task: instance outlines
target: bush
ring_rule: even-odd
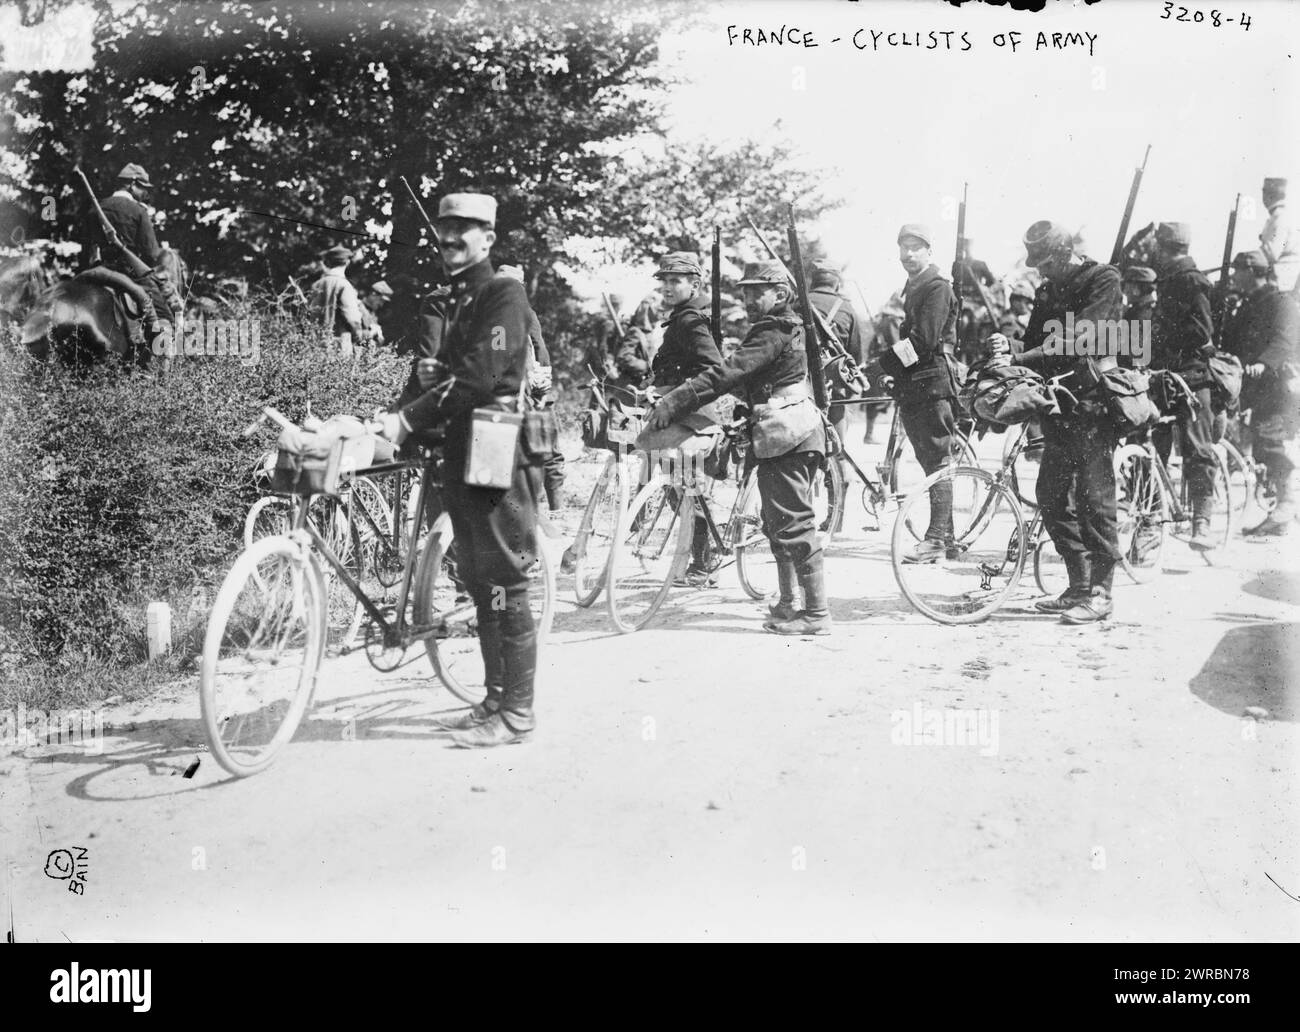
[[[410,365],[387,350],[362,349],[351,359],[330,351],[322,331],[268,310],[247,308],[227,316],[259,320],[261,361],[247,365],[236,355],[178,358],[166,373],[105,366],[81,372],[35,361],[10,343],[0,350],[0,438],[5,442],[0,479],[0,643],[10,681],[16,666],[35,662],[66,667],[81,660],[86,668],[137,663],[146,658],[145,613],[149,601],[164,600],[172,606],[173,669],[200,651],[208,605],[225,572],[242,546],[242,520],[258,493],[250,477],[260,455],[274,446],[276,430],[267,426],[250,439],[240,433],[269,404],[299,422],[308,408],[322,417],[341,412],[363,415],[391,403],[404,383]]]

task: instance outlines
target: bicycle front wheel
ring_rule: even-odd
[[[265,769],[294,735],[313,693],[326,633],[323,578],[309,550],[286,536],[260,539],[238,558],[216,595],[206,631],[200,671],[200,699],[202,719],[212,755],[225,771],[242,778]]]
[[[1160,571],[1166,532],[1164,489],[1150,453],[1142,445],[1126,444],[1117,449],[1114,457],[1117,503],[1117,523],[1121,564],[1135,583],[1147,583]]]
[[[1234,515],[1231,494],[1231,477],[1224,451],[1217,447],[1213,451],[1212,482],[1208,497],[1203,500],[1201,512],[1208,522],[1207,538],[1214,543],[1214,550],[1197,549],[1198,553],[1207,564],[1214,564],[1215,558],[1230,542]],[[1182,491],[1186,506],[1190,508],[1190,486],[1187,479],[1188,463],[1184,460],[1183,467],[1184,475]]]
[[[576,603],[583,608],[593,605],[604,586],[614,542],[619,515],[628,505],[628,480],[619,456],[611,454],[589,500],[573,548],[575,554],[574,571],[574,590]]]
[[[674,578],[682,574],[689,559],[694,528],[694,504],[686,504],[681,488],[670,487],[663,479],[658,478],[643,486],[631,504],[620,514],[606,578],[607,609],[616,628],[623,633],[631,633],[645,626],[663,604]]]
[[[1002,605],[1017,587],[1028,556],[1026,525],[1021,509],[1013,494],[988,473],[968,467],[949,467],[934,474],[904,500],[892,532],[891,557],[896,580],[905,598],[923,615],[943,624],[961,624],[982,621]],[[948,485],[952,492],[952,536],[943,554],[927,562],[914,562],[913,527],[934,527],[931,517],[931,489]]]
[[[251,507],[245,519],[243,537],[245,549],[251,548],[256,541],[266,537],[287,534],[292,526],[292,509],[288,498],[272,495],[260,497]]]

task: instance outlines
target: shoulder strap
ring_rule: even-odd
[[[842,306],[845,299],[840,295],[825,317],[827,324],[832,324],[836,315]]]

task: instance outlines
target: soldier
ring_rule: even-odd
[[[607,385],[610,392],[628,401],[634,399],[633,388],[640,388],[645,382],[651,367],[651,350],[648,332],[633,314],[625,316],[620,315],[621,340],[616,337],[612,340],[614,377]]]
[[[897,235],[900,260],[908,276],[903,292],[905,315],[898,343],[878,360],[881,370],[893,379],[893,393],[906,434],[927,477],[950,462],[955,425],[953,402],[956,392],[951,362],[955,346],[958,303],[951,285],[931,261],[931,232],[921,224],[904,224]],[[930,523],[923,540],[903,558],[906,563],[933,562],[944,556],[953,539],[951,483],[939,483],[930,489]]]
[[[494,273],[489,254],[495,240],[496,200],[484,194],[462,193],[442,197],[435,225],[439,250],[451,281],[452,309],[440,359],[421,359],[421,373],[431,389],[383,420],[385,436],[399,443],[409,433],[445,425],[443,496],[452,521],[459,573],[475,603],[487,698],[461,717],[441,722],[441,727],[457,731],[452,740],[463,747],[492,746],[522,741],[535,729],[534,698],[536,635],[529,599],[529,570],[537,560],[536,524],[537,468],[518,445],[511,487],[502,490],[471,486],[464,480],[473,409],[483,407],[515,411],[527,373],[529,305],[522,284]]]
[[[1018,282],[1009,288],[1008,308],[999,322],[999,331],[1010,339],[1022,339],[1032,311],[1033,301],[1033,288],[1022,282]]]
[[[175,286],[160,268],[164,253],[158,244],[150,210],[142,203],[152,186],[143,167],[129,162],[119,173],[115,192],[100,202],[100,206],[124,248],[136,256],[154,271],[138,280],[154,305],[156,319],[166,322],[175,322],[183,307]],[[86,267],[101,264],[117,272],[131,276],[130,266],[108,246],[103,230],[97,219],[90,219],[90,236],[84,252],[87,259]]]
[[[1233,260],[1233,286],[1244,298],[1238,311],[1225,328],[1224,348],[1240,358],[1245,368],[1241,406],[1251,410],[1250,429],[1254,459],[1264,464],[1277,493],[1277,507],[1264,521],[1241,532],[1248,537],[1286,536],[1294,517],[1295,439],[1300,426],[1300,415],[1297,379],[1300,375],[1300,309],[1292,295],[1282,292],[1268,279],[1269,261],[1265,253],[1257,250],[1238,254]]]
[[[663,396],[647,418],[650,430],[661,429],[732,391],[743,392],[753,428],[763,526],[778,566],[780,593],[777,603],[770,607],[765,629],[782,635],[813,635],[829,633],[831,623],[824,582],[823,553],[817,537],[812,499],[813,478],[819,474],[827,445],[821,418],[811,397],[801,321],[791,308],[793,289],[779,261],[749,263],[740,282],[752,326],[743,343],[723,362],[706,366]],[[802,610],[795,605],[796,578],[805,598]]]
[[[902,294],[896,291],[881,310],[873,328],[873,334],[866,356],[867,362],[878,364],[879,358],[899,342],[901,324],[905,316]],[[877,420],[889,407],[889,401],[864,404],[864,443],[871,444],[874,440],[874,428]]]
[[[696,255],[686,252],[675,252],[662,257],[656,273],[664,303],[670,310],[664,324],[664,340],[652,359],[653,388],[661,395],[697,377],[720,369],[723,361],[710,329],[709,300],[702,287],[703,272]],[[697,516],[690,563],[679,581],[685,586],[708,587],[716,583],[709,569],[710,544],[706,521]],[[707,431],[719,421],[719,412],[711,397],[706,404],[692,407],[682,413],[680,429],[695,436]],[[689,449],[692,445],[689,435],[683,445]],[[639,439],[636,446],[643,448],[648,446]]]
[[[1190,231],[1184,223],[1161,223],[1156,227],[1154,259],[1158,278],[1158,295],[1152,319],[1150,367],[1177,372],[1197,397],[1196,412],[1182,414],[1176,426],[1192,510],[1192,535],[1187,544],[1198,551],[1211,551],[1217,546],[1210,534],[1210,521],[1215,505],[1217,466],[1212,445],[1223,437],[1227,416],[1214,410],[1207,359],[1215,353],[1211,299],[1212,285],[1188,254]],[[1164,423],[1156,429],[1152,437],[1163,460],[1167,463],[1173,447],[1174,426]],[[1219,485],[1220,492],[1226,496],[1226,485]]]
[[[312,286],[309,293],[309,303],[336,341],[343,356],[353,355],[354,345],[366,342],[373,335],[367,324],[367,318],[356,289],[346,277],[346,269],[354,254],[345,246],[335,245],[322,254],[323,274]]]
[[[1151,323],[1154,319],[1157,277],[1154,270],[1146,266],[1134,265],[1125,269],[1122,276],[1122,287],[1125,303],[1122,319],[1131,325],[1136,322]],[[1119,357],[1121,366],[1140,368],[1145,364],[1133,355],[1123,355]]]
[[[1044,324],[1055,319],[1063,324],[1070,312],[1076,321],[1091,320],[1094,324],[1119,318],[1122,294],[1119,270],[1076,255],[1071,232],[1059,223],[1039,220],[1024,235],[1028,263],[1045,277],[1035,296],[1034,309],[1023,341],[1009,342],[1000,334],[990,338],[990,350],[996,355],[1015,354],[1016,362],[1050,377],[1074,373],[1062,383],[1081,400],[1069,411],[1043,417],[1044,448],[1035,492],[1047,530],[1067,570],[1069,585],[1059,598],[1040,601],[1036,607],[1043,612],[1059,613],[1065,623],[1084,624],[1107,619],[1113,612],[1112,593],[1114,568],[1119,559],[1116,492],[1113,463],[1116,435],[1102,402],[1088,395],[1087,359],[1066,354],[1060,341],[1046,333]],[[1102,366],[1115,361],[1110,356],[1097,362]]]
[[[1260,234],[1261,250],[1268,260],[1279,289],[1285,293],[1297,290],[1297,279],[1300,272],[1300,235],[1289,215],[1286,204],[1287,179],[1270,177],[1263,180],[1262,199],[1269,216]]]
[[[862,342],[858,321],[849,299],[842,294],[842,278],[839,269],[829,261],[812,261],[809,266],[809,301],[825,318],[840,343],[861,368],[864,361]],[[831,404],[827,417],[843,442],[845,437],[846,409],[844,405]],[[832,385],[831,394],[832,400],[842,400],[856,396],[856,392],[837,382]],[[840,457],[834,461],[840,465],[843,481],[847,481],[848,471],[846,462]],[[830,515],[819,530],[830,530]],[[829,471],[827,475],[828,491],[831,483]]]

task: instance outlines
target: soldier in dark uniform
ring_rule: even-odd
[[[506,491],[468,485],[464,480],[473,409],[483,407],[517,411],[529,353],[528,328],[530,306],[521,283],[494,273],[489,257],[495,238],[496,201],[487,195],[466,193],[443,196],[436,221],[439,250],[451,280],[451,305],[444,345],[437,360],[423,359],[436,385],[383,420],[385,435],[399,443],[407,434],[445,425],[443,497],[453,524],[459,576],[475,602],[487,693],[485,700],[463,715],[440,725],[458,731],[452,741],[467,748],[521,742],[534,728],[534,682],[536,662],[536,632],[530,607],[528,571],[537,560],[536,523],[539,470],[518,444],[512,483]]]
[[[1125,269],[1122,275],[1122,284],[1125,306],[1122,318],[1131,325],[1138,322],[1150,324],[1154,321],[1157,276],[1154,270],[1145,266],[1134,265]],[[1132,368],[1141,368],[1144,364],[1134,355],[1119,355],[1118,359],[1121,366]]]
[[[633,388],[641,388],[644,384],[651,369],[651,354],[648,334],[638,323],[634,314],[620,317],[621,338],[612,338],[614,378],[607,383],[608,391],[629,401],[634,398]]]
[[[670,311],[664,323],[663,340],[651,363],[653,386],[660,396],[702,374],[720,369],[723,360],[710,329],[709,300],[702,287],[703,272],[696,255],[685,252],[674,252],[663,257],[655,274],[666,306]],[[712,586],[714,578],[709,569],[710,542],[706,522],[697,516],[692,548],[692,559],[682,578],[682,584],[698,587]],[[678,421],[696,435],[709,430],[719,421],[717,406],[710,403],[687,410]],[[691,448],[690,438],[682,446]],[[637,447],[646,447],[640,440]]]
[[[174,322],[182,306],[176,287],[159,267],[163,254],[157,240],[150,211],[142,202],[152,185],[142,167],[129,162],[117,176],[118,188],[112,195],[100,201],[100,206],[123,246],[153,270],[138,281],[153,303],[156,317],[161,321]],[[125,275],[132,276],[131,268],[108,242],[97,219],[93,218],[89,222],[90,234],[83,252],[87,259],[86,268],[100,264]]]
[[[909,276],[904,288],[904,316],[898,343],[878,360],[881,370],[893,379],[893,392],[902,423],[918,460],[928,477],[951,460],[955,421],[953,402],[956,392],[951,363],[955,346],[958,303],[951,285],[931,261],[931,234],[927,227],[917,224],[904,224],[897,235],[901,263]],[[939,483],[930,489],[930,523],[923,540],[903,558],[905,562],[933,562],[944,556],[953,539],[951,483]]]
[[[1244,369],[1241,408],[1251,410],[1250,429],[1253,457],[1264,464],[1277,493],[1277,507],[1264,521],[1241,532],[1248,537],[1286,536],[1294,519],[1296,435],[1300,428],[1300,317],[1300,308],[1291,293],[1281,292],[1269,278],[1269,260],[1261,250],[1239,253],[1233,261],[1233,287],[1244,299],[1224,331],[1224,348],[1241,359]]]
[[[1215,501],[1216,466],[1213,445],[1224,436],[1226,415],[1214,412],[1207,358],[1215,353],[1210,280],[1199,271],[1187,252],[1190,241],[1189,227],[1181,223],[1161,223],[1156,227],[1154,257],[1158,291],[1151,329],[1151,368],[1172,370],[1182,376],[1199,401],[1195,413],[1184,414],[1176,424],[1192,510],[1192,535],[1187,544],[1200,551],[1212,551],[1217,545],[1208,531]],[[1163,460],[1167,463],[1173,447],[1174,424],[1161,424],[1152,437]],[[1219,487],[1226,497],[1226,484]]]
[[[809,301],[825,318],[839,342],[861,368],[864,363],[863,348],[860,328],[850,300],[841,293],[842,281],[839,269],[829,261],[820,260],[809,263]],[[846,406],[831,404],[827,417],[843,442],[845,436]],[[857,393],[836,382],[830,390],[832,401],[855,397]],[[847,481],[848,472],[847,465],[841,457],[834,461],[840,465],[843,480]],[[827,522],[821,529],[832,529]],[[828,472],[827,483],[829,488],[830,481]]]
[[[1072,233],[1059,224],[1040,220],[1026,230],[1027,262],[1044,276],[1023,341],[1009,342],[1000,333],[989,340],[994,355],[1013,353],[1017,362],[1049,378],[1068,373],[1076,374],[1061,382],[1081,400],[1069,411],[1043,417],[1044,448],[1035,491],[1046,528],[1066,568],[1070,584],[1060,597],[1036,603],[1041,612],[1060,613],[1066,623],[1081,624],[1103,620],[1111,615],[1114,567],[1120,559],[1113,457],[1117,438],[1102,400],[1087,388],[1087,359],[1066,354],[1060,341],[1046,333],[1045,324],[1055,319],[1064,324],[1068,312],[1078,321],[1116,320],[1121,314],[1122,293],[1119,270],[1075,255]],[[1102,366],[1115,361],[1110,357],[1097,362]]]
[[[876,319],[866,356],[866,362],[878,364],[879,358],[899,343],[901,324],[905,314],[901,292],[896,292],[890,298]],[[864,443],[873,443],[875,422],[888,410],[890,402],[864,403]]]
[[[770,610],[765,629],[784,635],[828,634],[831,622],[824,583],[823,554],[817,535],[812,500],[812,482],[820,472],[826,449],[825,431],[810,392],[802,324],[790,305],[794,291],[779,261],[749,263],[740,284],[752,326],[743,343],[723,362],[703,369],[663,396],[648,418],[650,429],[662,428],[731,392],[743,393],[754,429],[763,525],[778,565],[780,597]],[[764,456],[759,442],[766,439],[780,452]],[[801,610],[795,605],[796,578],[805,599]]]

